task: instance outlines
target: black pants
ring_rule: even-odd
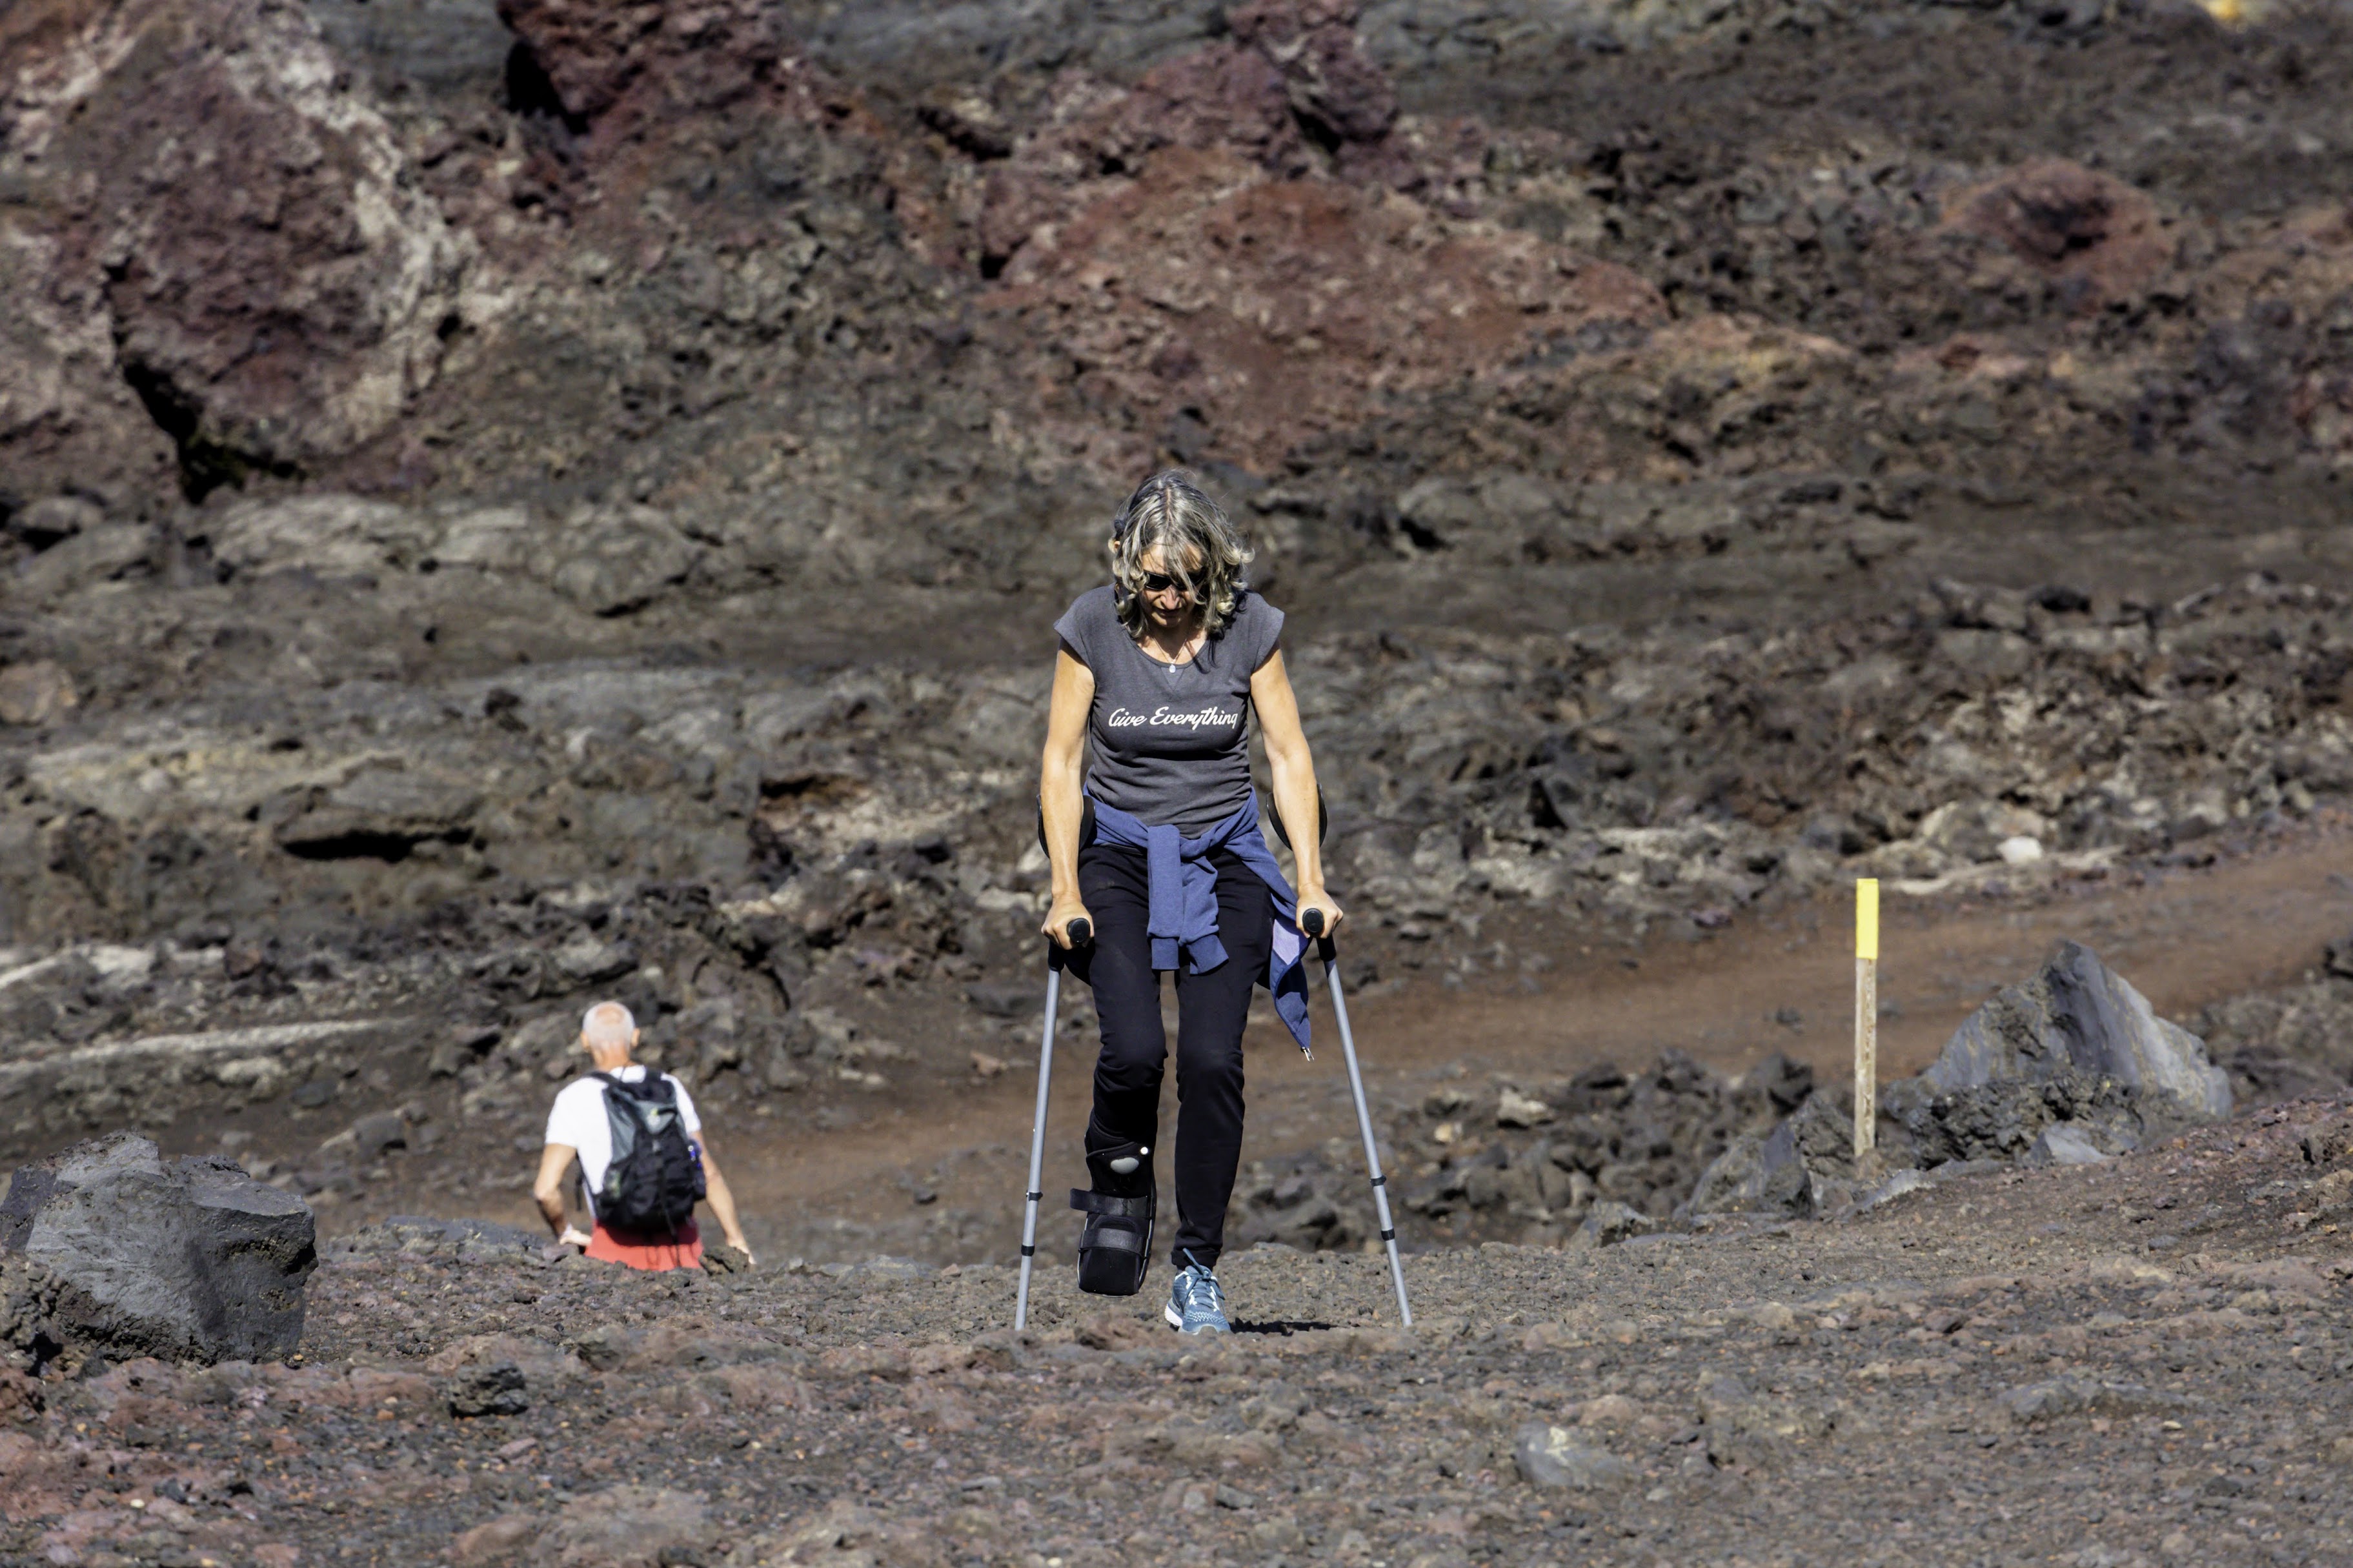
[[[1197,975],[1187,963],[1176,971],[1178,1116],[1172,1170],[1178,1218],[1170,1257],[1181,1268],[1187,1254],[1203,1266],[1214,1266],[1221,1251],[1227,1209],[1237,1175],[1244,1121],[1242,1037],[1253,988],[1265,975],[1271,948],[1272,911],[1266,886],[1236,855],[1213,851],[1224,963]],[[1157,1110],[1167,1049],[1160,1006],[1160,976],[1152,967],[1148,922],[1148,866],[1143,850],[1094,843],[1081,849],[1078,869],[1081,892],[1094,922],[1094,940],[1071,966],[1092,988],[1103,1043],[1094,1076],[1094,1104],[1085,1142],[1091,1152],[1126,1142],[1148,1145],[1158,1154]]]

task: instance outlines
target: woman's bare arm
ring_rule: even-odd
[[[1320,854],[1318,796],[1313,761],[1282,653],[1278,649],[1254,674],[1250,687],[1268,754],[1277,810],[1290,832],[1301,918],[1312,908],[1323,910],[1324,934],[1336,931],[1344,913],[1324,890]]]
[[[1051,907],[1041,929],[1062,948],[1071,947],[1070,926],[1074,920],[1091,919],[1079,889],[1076,864],[1083,810],[1082,760],[1087,724],[1094,692],[1095,679],[1087,666],[1066,648],[1058,653],[1050,711],[1048,734],[1041,760],[1039,794],[1051,879]]]

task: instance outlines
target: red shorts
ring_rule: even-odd
[[[625,1238],[613,1234],[600,1222],[594,1225],[592,1238],[585,1252],[586,1257],[641,1270],[659,1271],[701,1268],[703,1252],[697,1226],[691,1218],[680,1227],[675,1239],[666,1234],[655,1238]]]

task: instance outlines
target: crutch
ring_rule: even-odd
[[[1368,1167],[1381,1238],[1385,1246],[1399,1308],[1401,1324],[1409,1329],[1413,1324],[1387,1193],[1387,1180],[1381,1167],[1336,963],[1336,948],[1334,939],[1324,932],[1322,910],[1311,909],[1303,918],[1303,929],[1316,941],[1318,955],[1323,961],[1343,1047],[1344,1057]],[[1327,804],[1320,788],[1317,793],[1317,837],[1319,845],[1328,834],[1329,816]],[[1291,841],[1279,810],[1270,805],[1270,819],[1279,838],[1290,848]]]
[[[1381,1238],[1386,1248],[1403,1327],[1411,1328],[1412,1319],[1383,1173],[1336,963],[1336,948],[1334,939],[1324,932],[1323,910],[1311,908],[1303,918],[1303,929],[1316,941],[1318,956],[1322,959],[1337,1024],[1348,1079],[1367,1163]]]
[[[1024,1215],[1015,1331],[1025,1329],[1034,1255],[1039,1210],[1055,1031],[1058,1019],[1060,978],[1070,954],[1050,936],[1047,940],[1049,975]],[[1069,928],[1072,949],[1091,942],[1091,924],[1083,919],[1072,921]]]

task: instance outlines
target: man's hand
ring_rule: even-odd
[[[697,1145],[706,1178],[706,1197],[714,1216],[719,1222],[727,1245],[750,1258],[752,1255],[741,1226],[732,1193],[707,1143],[698,1141]]]
[[[744,1237],[740,1234],[727,1237],[726,1245],[744,1255],[747,1264],[756,1266],[756,1258]]]
[[[590,1235],[585,1234],[575,1226],[566,1226],[558,1238],[557,1244],[561,1246],[575,1246],[585,1248],[592,1243],[593,1238]]]
[[[568,1224],[562,1189],[563,1178],[575,1156],[577,1151],[567,1145],[549,1143],[543,1146],[540,1168],[533,1184],[533,1196],[538,1208],[551,1233],[558,1236],[560,1245],[577,1233]]]

